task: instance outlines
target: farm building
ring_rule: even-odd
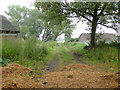
[[[107,33],[102,34],[98,33],[96,33],[96,41],[101,41],[105,40],[106,42],[107,43],[111,43],[109,42],[113,41],[117,40],[117,36],[115,34]],[[78,40],[79,38],[78,42],[83,43],[89,43],[90,41],[91,34],[89,33],[83,33],[79,36]]]
[[[1,15],[0,16],[0,37],[13,37],[17,38],[18,34],[19,33],[21,32],[13,25],[12,24],[5,16]]]

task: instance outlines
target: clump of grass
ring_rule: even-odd
[[[70,74],[66,77],[71,78],[74,76]]]

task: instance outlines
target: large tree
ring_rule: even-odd
[[[34,35],[38,36],[40,32],[41,34],[43,27],[41,26],[42,24],[42,22],[40,18],[39,17],[40,14],[42,14],[39,10],[35,9],[30,9],[24,6],[22,7],[18,5],[17,6],[13,5],[9,6],[8,9],[9,11],[5,13],[10,16],[9,20],[21,31],[20,33],[20,37],[25,38],[25,34],[28,32],[31,34],[29,35]]]
[[[74,29],[74,25],[71,25],[71,20],[63,15],[62,16],[63,10],[59,9],[61,8],[59,3],[53,3],[53,8],[49,9],[48,8],[44,8],[44,10],[42,7],[42,13],[43,11],[44,16],[42,15],[43,16],[39,18],[42,18],[43,23],[44,27],[44,30],[42,38],[43,41],[54,40],[56,40],[57,37],[64,33],[71,35],[72,29],[73,27]],[[40,4],[44,6],[43,7],[47,7],[45,6],[50,5],[49,1],[47,4],[48,5],[42,4]],[[54,13],[53,11],[55,10],[56,12]],[[41,11],[41,8],[37,8],[40,9]],[[44,12],[45,11],[47,12]]]
[[[118,11],[118,6],[116,2],[68,2],[65,0],[63,1],[65,2],[39,2],[35,3],[36,7],[40,9],[42,9],[42,11],[48,15],[51,20],[54,18],[58,19],[55,21],[60,22],[64,19],[71,18],[78,18],[78,19],[83,21],[88,24],[91,28],[91,38],[90,43],[93,48],[95,45],[95,36],[96,30],[99,26],[100,25],[104,26],[108,28],[113,28],[111,29],[117,30],[116,26],[118,21],[118,15],[117,17]]]
[[[50,12],[52,11],[49,11],[49,15],[40,11],[41,10],[35,9],[30,9],[24,6],[22,7],[18,5],[16,6],[13,5],[8,7],[9,11],[5,13],[10,16],[9,20],[21,31],[20,36],[23,38],[25,38],[25,35],[28,31],[29,33],[27,34],[31,35],[40,36],[38,35],[43,34],[42,37],[42,41],[56,40],[57,37],[66,32],[66,29],[68,33],[72,32],[71,29],[72,27],[73,29],[73,25],[70,25],[70,20],[65,18],[65,17],[61,16],[63,17],[56,15],[53,19],[53,16],[51,19]]]

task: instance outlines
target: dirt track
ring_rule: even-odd
[[[47,64],[48,68],[47,66],[47,71],[51,71],[49,72],[55,71],[58,65],[59,61],[58,53],[56,53],[56,54],[52,60]]]

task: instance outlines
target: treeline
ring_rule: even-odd
[[[57,16],[51,19],[49,18],[49,14],[43,13],[43,12],[39,10],[34,7],[34,9],[30,9],[24,6],[22,7],[18,5],[17,6],[13,5],[8,7],[8,12],[5,13],[9,16],[11,17],[9,19],[20,31],[19,37],[24,39],[28,36],[35,35],[33,36],[39,37],[39,35],[41,36],[41,40],[44,41],[55,41],[57,37],[64,33],[66,34],[66,39],[71,37],[72,30],[74,27],[74,25],[71,25],[71,20],[69,19],[62,18],[61,16]]]

